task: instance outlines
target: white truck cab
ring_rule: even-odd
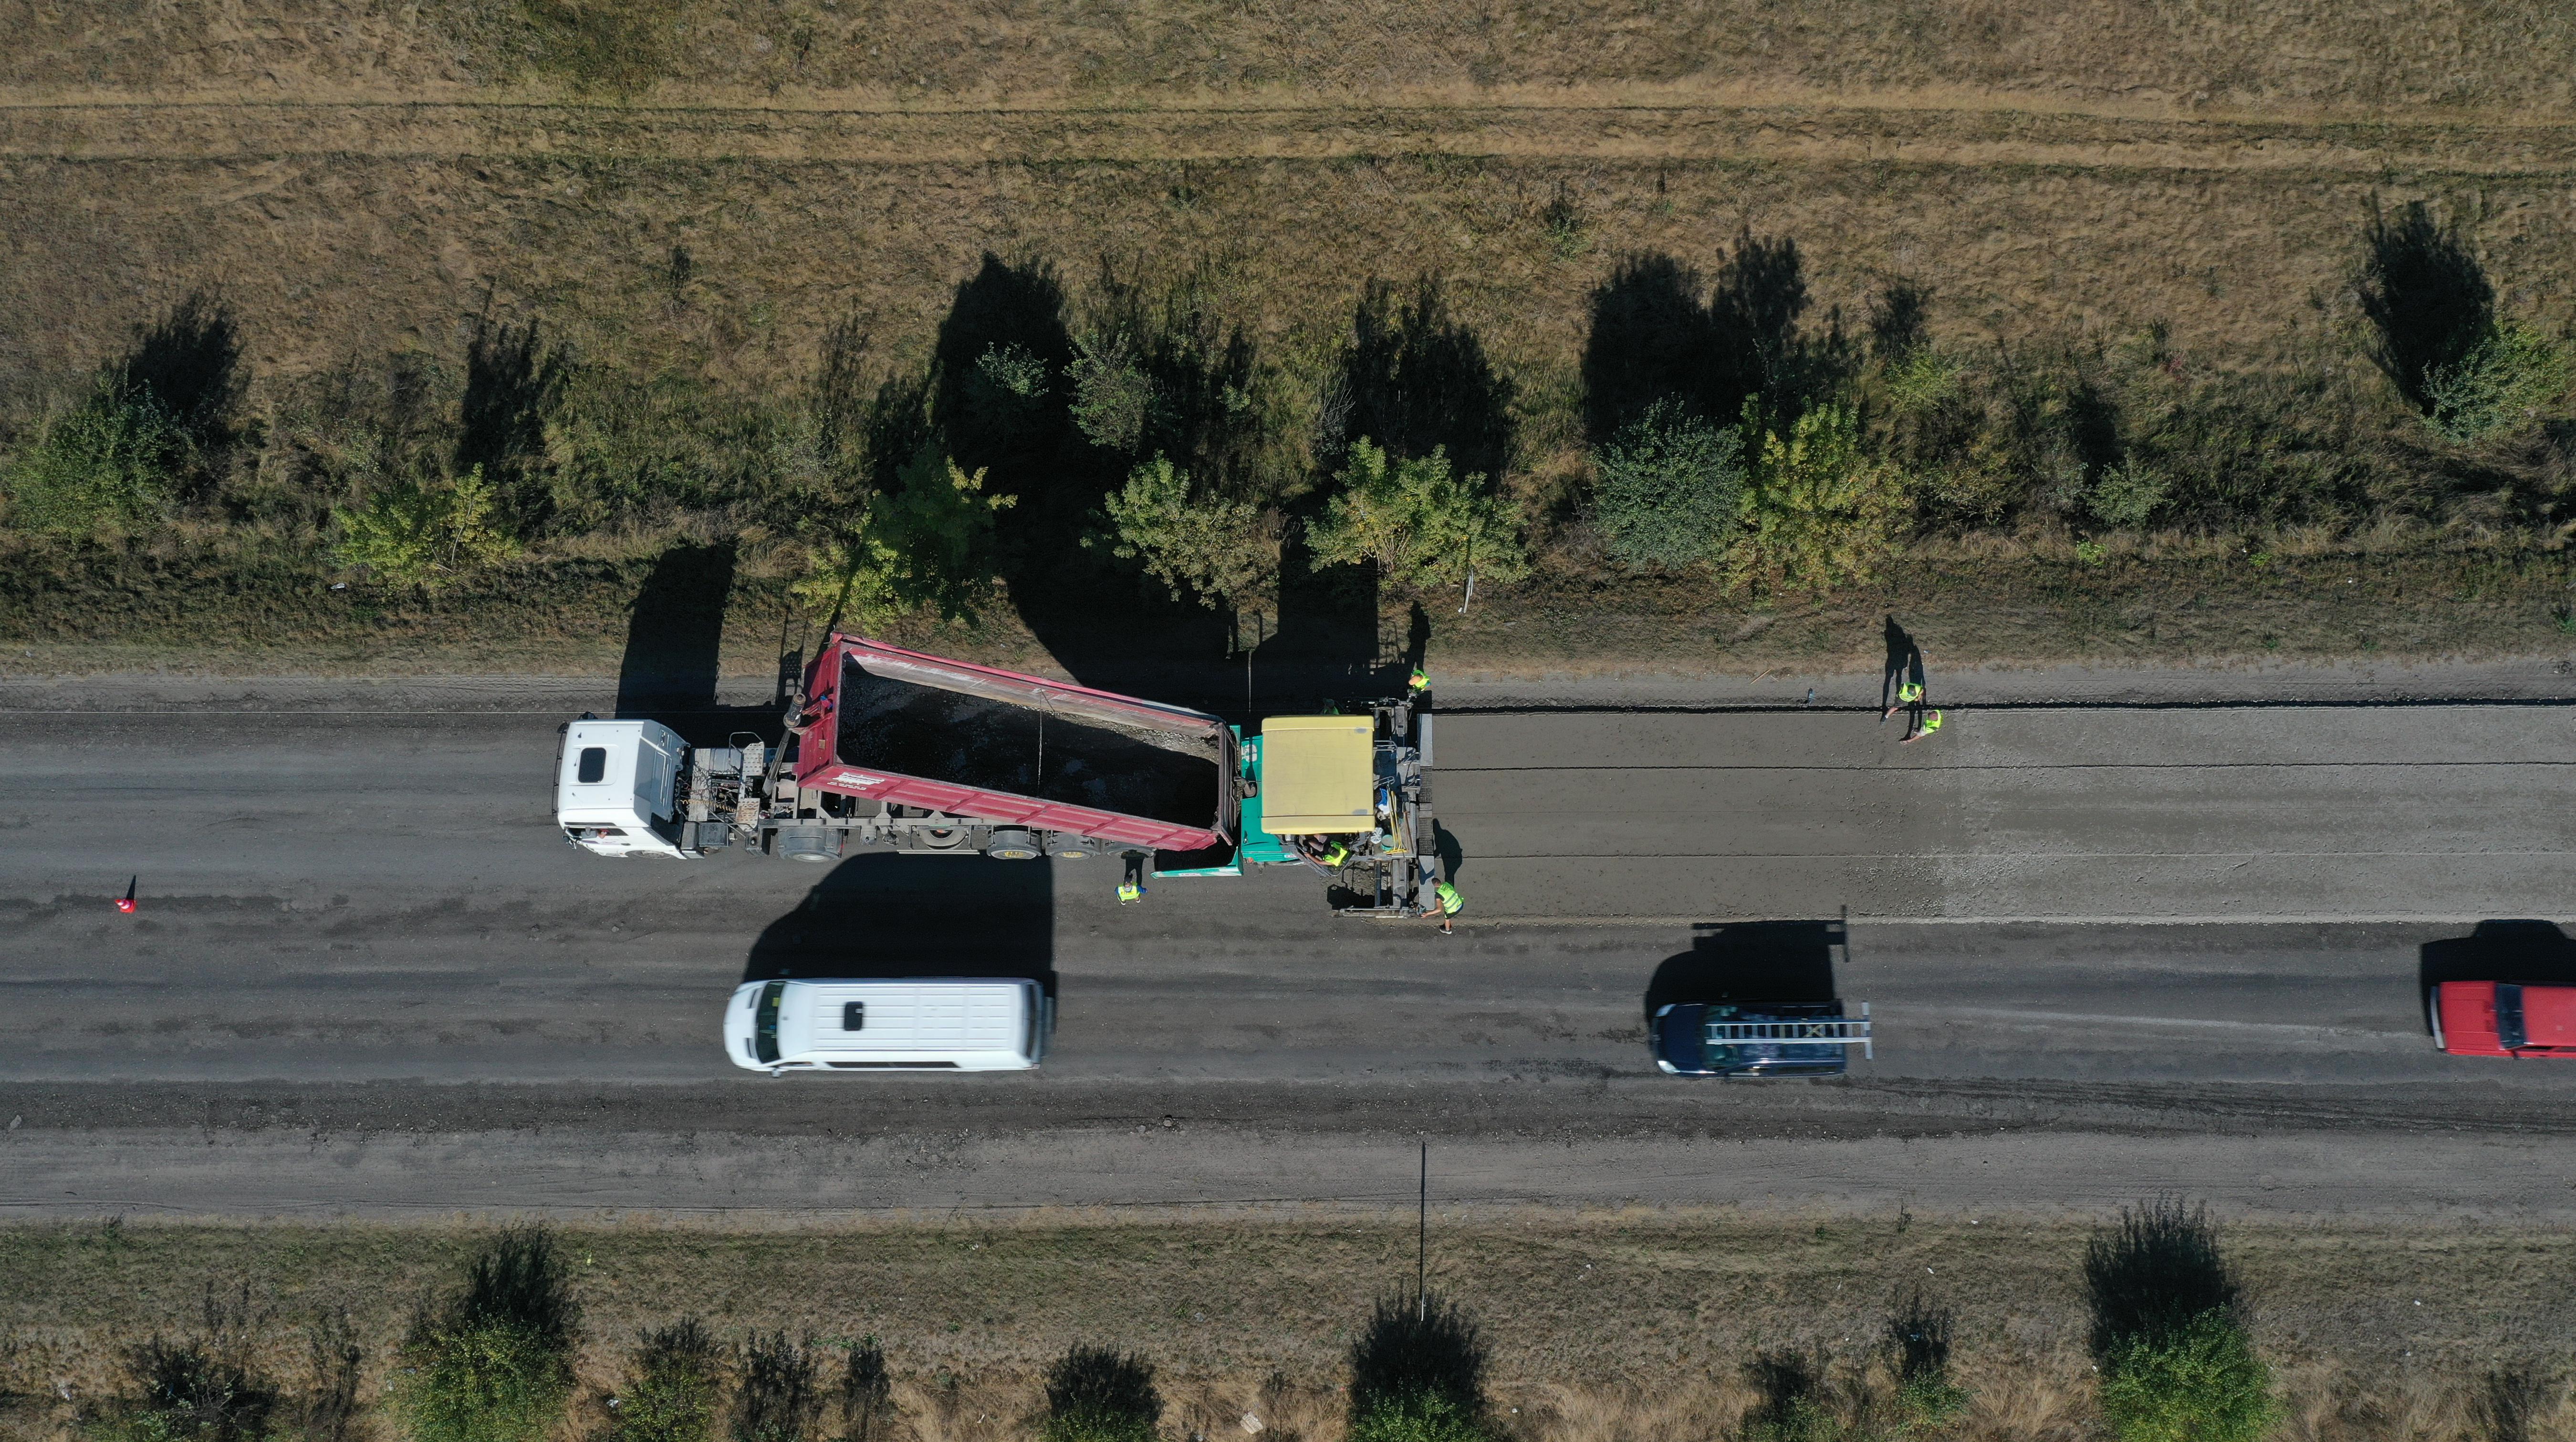
[[[678,808],[680,780],[688,748],[676,732],[658,722],[583,720],[568,724],[559,760],[557,819],[570,842],[590,852],[609,857],[643,856],[684,857]]]

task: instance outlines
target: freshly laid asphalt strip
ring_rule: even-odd
[[[2493,920],[2564,915],[2576,722],[2561,706],[2502,705],[1960,709],[1938,738],[1909,748],[1869,710],[1444,715],[1435,793],[1470,907],[1460,932],[1332,918],[1304,874],[1157,883],[1146,907],[1114,905],[1115,865],[862,857],[822,870],[756,858],[608,863],[567,848],[548,824],[555,721],[543,714],[17,713],[0,744],[2,928],[0,1203],[19,1213],[873,1208],[1380,1201],[1415,1134],[1439,1141],[1459,1200],[2093,1205],[2172,1185],[2248,1207],[2556,1216],[2576,1206],[2535,1159],[2564,1145],[2558,1105],[2576,1069],[2440,1057],[2420,1013],[2422,948]],[[714,1042],[718,1009],[749,967],[826,968],[836,951],[876,967],[1050,974],[1061,1001],[1055,1050],[1039,1073],[1005,1077],[757,1078],[729,1067]],[[1852,924],[1826,984],[1874,1008],[1878,1053],[1842,1082],[1727,1086],[1656,1076],[1643,1050],[1644,1009],[1659,980],[1715,964],[1792,967],[1847,910]],[[107,905],[139,875],[139,915]]]

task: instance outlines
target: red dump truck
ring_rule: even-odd
[[[855,847],[1014,860],[1134,851],[1154,852],[1160,874],[1238,874],[1245,864],[1302,863],[1337,877],[1358,910],[1416,910],[1438,880],[1434,825],[1428,809],[1431,720],[1411,699],[1372,703],[1328,716],[1271,718],[1251,737],[1211,714],[833,634],[809,667],[782,746],[740,734],[721,747],[692,747],[658,721],[581,719],[566,726],[558,769],[557,820],[569,842],[600,855],[692,858],[738,844],[803,862],[833,862]]]

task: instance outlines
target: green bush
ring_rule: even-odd
[[[1193,494],[1191,477],[1162,456],[1135,467],[1124,486],[1104,499],[1102,517],[1112,537],[1112,555],[1135,562],[1167,587],[1176,601],[1189,594],[1205,605],[1240,608],[1271,593],[1278,579],[1281,537],[1276,518],[1251,501]]]
[[[538,1226],[501,1231],[469,1265],[463,1291],[416,1317],[392,1394],[393,1410],[411,1431],[412,1442],[540,1442],[559,1420],[573,1384],[569,1360],[576,1337],[579,1306],[570,1291],[567,1270],[549,1232]]]
[[[415,1333],[406,1349],[408,1366],[394,1384],[393,1409],[409,1430],[413,1442],[542,1442],[560,1418],[573,1381],[565,1354],[533,1330],[503,1321],[438,1325]]]
[[[695,1317],[645,1333],[630,1364],[630,1379],[617,1397],[612,1421],[602,1434],[602,1442],[707,1442],[722,1386],[723,1350]]]
[[[1508,583],[1528,574],[1528,557],[1518,530],[1482,474],[1455,476],[1442,448],[1425,456],[1395,460],[1364,436],[1352,443],[1347,464],[1336,478],[1340,488],[1307,531],[1307,543],[1317,565],[1375,564],[1381,577],[1400,589],[1418,592],[1466,584],[1471,575],[1491,583]]]
[[[9,498],[8,521],[20,529],[63,535],[95,536],[131,530],[160,515],[171,504],[188,462],[189,446],[184,430],[146,390],[130,391],[104,384],[82,403],[49,421],[34,443],[0,473],[0,487]]]
[[[1485,1407],[1484,1384],[1488,1354],[1480,1329],[1463,1310],[1441,1297],[1402,1293],[1381,1297],[1349,1352],[1351,1416],[1355,1428],[1374,1417],[1413,1419],[1404,1425],[1481,1425]]]
[[[1740,435],[1691,414],[1678,401],[1659,400],[1592,456],[1596,482],[1593,510],[1604,547],[1613,558],[1633,567],[1653,566],[1675,571],[1713,562],[1742,527],[1745,507],[1745,473]]]
[[[732,1442],[815,1442],[825,1400],[819,1386],[819,1354],[810,1341],[800,1345],[781,1331],[765,1335],[754,1333],[746,1347],[740,1383],[736,1394],[731,1430]]]
[[[1049,1367],[1045,1387],[1047,1414],[1042,1433],[1045,1442],[1151,1442],[1163,1408],[1151,1365],[1138,1357],[1103,1348],[1076,1345]]]
[[[891,1409],[891,1376],[883,1349],[873,1334],[847,1346],[839,1396],[842,1442],[871,1442],[878,1423]]]
[[[790,586],[796,600],[819,615],[851,617],[869,626],[926,609],[945,619],[971,619],[994,577],[993,513],[1014,504],[1015,497],[984,495],[984,470],[969,474],[934,444],[922,448],[901,474],[897,491],[870,497],[843,533],[809,547],[807,572]]]
[[[1950,1366],[1956,1315],[1948,1308],[1935,1304],[1918,1288],[1910,1293],[1887,1322],[1885,1336],[1897,1385],[1897,1409],[1907,1427],[1940,1427],[1964,1413],[1967,1398],[1964,1390],[1951,1380]]]
[[[1794,421],[1787,436],[1762,428],[1755,400],[1745,406],[1746,433],[1760,435],[1750,490],[1750,530],[1733,548],[1726,565],[1730,582],[1762,591],[1821,591],[1870,578],[1890,552],[1904,511],[1905,489],[1895,469],[1864,454],[1856,411],[1847,405],[1825,404],[1811,407]]]
[[[1489,1435],[1474,1413],[1440,1396],[1419,1395],[1403,1400],[1380,1402],[1355,1415],[1347,1433],[1349,1442],[1490,1442]]]
[[[2276,1408],[2269,1395],[2269,1370],[2255,1354],[2243,1326],[2225,1310],[2204,1313],[2175,1332],[2158,1337],[2143,1337],[2114,1348],[2103,1361],[2099,1398],[2105,1416],[2119,1442],[2256,1442],[2275,1420]]]
[[[342,564],[366,567],[381,579],[434,589],[516,555],[519,545],[502,518],[496,493],[478,465],[463,475],[434,481],[403,475],[381,482],[363,507],[333,509],[332,516],[342,535],[336,553]]]
[[[1154,411],[1155,389],[1149,376],[1125,346],[1112,342],[1081,344],[1067,370],[1072,392],[1069,410],[1077,427],[1094,445],[1124,454],[1132,454],[1142,441]]]
[[[100,1442],[265,1442],[281,1398],[275,1385],[231,1349],[200,1342],[168,1343],[158,1337],[128,1353],[127,1366],[136,1394],[121,1400],[86,1431]]]
[[[2576,380],[2576,349],[2522,325],[2508,324],[2490,330],[2459,364],[2435,368],[2426,378],[2427,423],[2446,440],[2467,444],[2514,430],[2539,419],[2547,408],[2562,400]]]
[[[2145,524],[2164,502],[2170,489],[2164,478],[2152,468],[2132,459],[2105,469],[2086,490],[2082,499],[2085,510],[2101,525],[2117,528],[2134,528]]]

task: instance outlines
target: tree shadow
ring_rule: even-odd
[[[1498,482],[1511,465],[1515,435],[1511,408],[1514,384],[1496,371],[1475,329],[1452,318],[1441,281],[1425,275],[1405,300],[1388,281],[1371,280],[1354,312],[1352,334],[1341,359],[1339,394],[1328,408],[1335,433],[1319,438],[1323,468],[1337,470],[1352,441],[1366,436],[1393,455],[1413,458],[1442,447],[1458,473],[1475,472]]]
[[[1747,1435],[1759,1437],[1802,1438],[1830,1433],[1820,1422],[1826,1399],[1828,1366],[1821,1354],[1789,1349],[1770,1349],[1759,1353],[1745,1365],[1746,1378],[1757,1395],[1743,1422]]]
[[[140,332],[134,344],[112,368],[116,386],[127,395],[147,393],[201,445],[219,445],[231,439],[231,417],[243,391],[238,328],[228,307],[202,294],[191,294],[160,320]]]
[[[1027,534],[1080,517],[1099,497],[1088,476],[1068,477],[1059,472],[1072,439],[1064,372],[1074,355],[1064,292],[1051,265],[1038,259],[1013,264],[987,251],[974,274],[958,284],[938,331],[931,365],[930,414],[953,457],[969,472],[989,468],[988,490],[1017,496],[1019,515],[1004,514],[1011,528]]]
[[[1051,998],[1055,993],[1052,862],[997,861],[979,856],[927,857],[870,852],[841,862],[823,877],[794,909],[768,924],[749,951],[742,980],[752,982],[781,979],[942,977],[1023,978],[1039,981]]]
[[[1775,414],[1791,414],[1847,377],[1854,361],[1835,315],[1821,335],[1805,332],[1801,321],[1811,304],[1800,251],[1794,239],[1756,237],[1748,228],[1740,233],[1712,283],[1674,257],[1653,252],[1625,257],[1592,296],[1590,328],[1582,364],[1587,435],[1598,445],[1659,400],[1672,398],[1721,425],[1736,421],[1748,397],[1761,393]]]
[[[1652,974],[1643,1009],[1650,1022],[1658,1010],[1669,1005],[1762,1002],[1835,1002],[1834,952],[1846,946],[1845,926],[1838,920],[1703,923],[1689,951],[1664,960]]]
[[[469,338],[454,464],[459,474],[478,467],[506,500],[522,528],[542,522],[549,507],[548,497],[530,482],[528,462],[545,451],[544,424],[561,399],[570,378],[571,362],[563,350],[546,347],[537,320],[518,326],[493,321],[479,317]]]
[[[1315,567],[1301,537],[1292,536],[1283,552],[1276,627],[1250,653],[1246,705],[1257,713],[1306,713],[1327,704],[1373,698],[1387,687],[1380,662],[1380,581],[1373,567],[1362,565]]]
[[[2362,311],[2377,333],[2371,357],[2411,405],[2429,414],[2433,407],[2428,385],[2434,371],[2460,363],[2494,326],[2494,289],[2455,223],[2438,223],[2423,201],[2409,202],[2393,220],[2374,203],[2365,233],[2365,252],[2356,289]]]
[[[1916,353],[1931,343],[1929,320],[1932,290],[1902,276],[1888,279],[1871,297],[1867,318],[1872,354],[1890,362]]]
[[[2576,985],[2576,943],[2555,922],[2533,919],[2490,919],[2477,922],[2469,935],[2426,942],[2419,949],[2419,991],[2428,1002],[2434,987],[2448,981],[2495,981],[2543,985]]]

